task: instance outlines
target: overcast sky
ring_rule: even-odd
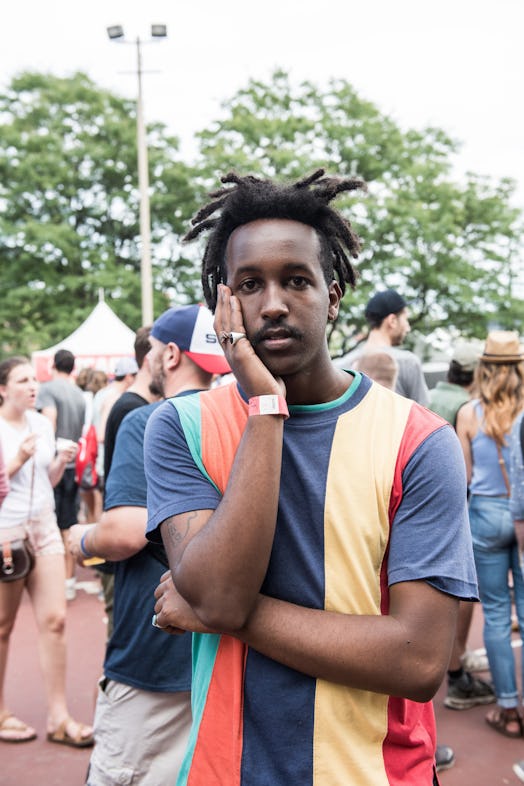
[[[523,66],[524,0],[305,0],[264,0],[263,4],[241,0],[89,0],[4,0],[0,14],[0,81],[3,89],[15,73],[24,70],[45,71],[64,76],[81,69],[99,84],[131,98],[136,95],[135,54],[133,47],[112,44],[105,35],[108,24],[123,24],[128,37],[147,39],[151,23],[167,24],[168,40],[143,47],[144,68],[154,71],[143,78],[146,121],[162,120],[190,152],[192,134],[219,115],[221,101],[246,84],[250,77],[267,79],[275,66],[285,68],[296,82],[306,78],[325,86],[331,77],[348,79],[362,96],[393,117],[404,128],[436,124],[463,143],[456,174],[468,170],[496,177],[510,176],[518,181],[517,203],[524,208],[524,133]]]

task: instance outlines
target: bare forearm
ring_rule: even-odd
[[[347,615],[320,610],[307,609],[260,595],[259,600],[245,628],[234,634],[257,651],[296,670],[314,677],[360,689],[408,698],[417,701],[428,701],[438,689],[445,674],[452,644],[456,609],[452,598],[443,613],[446,620],[440,640],[427,635],[427,630],[421,629],[396,616]]]
[[[108,531],[98,524],[93,524],[91,530],[87,532],[83,542],[84,548],[87,553],[93,556],[97,556],[109,561],[118,561],[126,559],[132,556],[136,553],[136,549],[132,547],[124,540],[119,540],[111,537]]]
[[[186,523],[177,518],[177,527],[163,525],[162,532],[169,558],[174,581],[179,591],[195,610],[199,617],[213,628],[218,622],[234,628],[243,625],[259,591],[266,573],[273,542],[277,513],[280,480],[283,422],[280,416],[262,416],[250,418],[239,446],[225,494],[217,509],[211,515],[203,527],[194,534],[190,513]]]
[[[110,561],[118,561],[130,558],[140,551],[147,543],[145,537],[146,509],[133,507],[119,507],[103,513],[100,521],[87,527],[80,527],[76,540],[80,541],[82,533],[84,537],[82,543],[84,551],[93,556],[98,556]]]

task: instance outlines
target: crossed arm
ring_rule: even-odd
[[[198,510],[170,517],[161,524],[161,532],[172,574],[166,574],[157,590],[155,610],[158,624],[175,632],[181,630],[229,633],[263,654],[308,675],[362,689],[424,701],[429,700],[440,686],[449,660],[454,634],[458,601],[422,581],[402,582],[390,587],[390,613],[384,616],[352,615],[302,607],[292,603],[262,595],[260,589],[266,572],[274,534],[280,480],[281,418],[269,416],[249,419],[233,467],[226,491],[216,510]]]
[[[291,603],[258,594],[252,612],[243,627],[233,630],[205,625],[175,587],[169,571],[163,577],[155,593],[155,611],[159,625],[172,634],[184,631],[229,633],[264,655],[310,676],[360,689],[421,701],[429,701],[439,688],[445,675],[453,641],[458,607],[458,600],[435,589],[425,582],[419,581],[399,583],[391,587],[389,616],[351,615],[301,607]]]
[[[215,510],[195,510],[166,518],[159,527],[172,572],[166,574],[155,592],[157,623],[169,631],[220,632],[235,636],[261,653],[308,675],[361,689],[424,701],[429,700],[441,684],[449,659],[454,635],[458,600],[421,581],[402,582],[391,587],[389,615],[354,615],[301,607],[296,604],[262,595],[260,591],[268,566],[275,531],[280,486],[283,419],[279,416],[248,417],[223,497]],[[241,341],[235,345],[231,364],[244,391],[250,396],[283,392],[281,381],[271,376],[255,355],[249,342]],[[215,331],[234,330],[245,333],[237,300],[229,295],[223,288],[216,314]],[[224,309],[230,300],[230,312]]]

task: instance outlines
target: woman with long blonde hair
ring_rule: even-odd
[[[524,725],[519,705],[515,661],[511,645],[512,603],[508,574],[512,574],[515,604],[520,628],[524,631],[524,581],[519,562],[519,551],[509,507],[509,436],[514,422],[524,407],[524,355],[521,350],[518,334],[512,331],[493,331],[488,334],[484,352],[479,361],[474,382],[477,396],[459,410],[457,418],[457,431],[465,457],[470,494],[469,513],[479,590],[484,616],[484,641],[498,704],[486,716],[487,723],[496,731],[510,737],[523,737]]]

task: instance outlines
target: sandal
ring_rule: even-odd
[[[486,716],[485,720],[494,730],[507,737],[514,738],[522,738],[524,735],[524,725],[523,720],[516,708],[507,708],[497,707]]]
[[[0,717],[0,741],[11,743],[21,743],[30,741],[36,739],[37,735],[35,730],[13,715],[9,712],[6,713]]]
[[[54,732],[47,732],[47,740],[55,743],[67,745],[76,748],[81,748],[92,747],[94,744],[94,737],[91,731],[87,736],[84,732],[91,727],[75,722],[71,718],[67,718],[62,722]],[[77,726],[77,733],[73,735],[68,733],[67,726],[73,723]]]

